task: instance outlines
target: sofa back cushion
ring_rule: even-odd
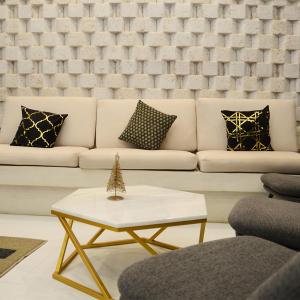
[[[195,101],[192,99],[153,99],[149,100],[142,100],[142,101],[160,111],[167,114],[176,115],[177,118],[169,130],[165,139],[161,145],[161,149],[178,150],[195,151],[197,147],[196,134],[196,120]],[[135,110],[138,100],[134,99],[121,99],[117,100],[98,100],[97,118],[96,143],[97,148],[133,148],[134,146],[118,139],[120,135],[126,127],[130,118]]]
[[[281,151],[297,151],[296,128],[296,106],[295,101],[291,100],[271,99],[234,99],[212,98],[198,99],[196,103],[197,119],[197,130],[198,150],[226,150],[227,143],[227,139],[225,122],[221,114],[221,110],[241,110],[239,111],[263,109],[265,106],[269,105],[270,113],[270,128],[271,144],[274,150]]]
[[[55,144],[57,146],[72,146],[93,147],[95,142],[96,110],[96,101],[94,98],[80,97],[8,97],[5,103],[4,110],[4,114],[0,132],[0,144],[11,144],[22,118],[21,109],[21,105],[33,109],[62,114],[68,114],[67,118],[66,118]]]

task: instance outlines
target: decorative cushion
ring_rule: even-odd
[[[160,148],[160,146],[173,122],[176,120],[177,116],[173,115],[169,115],[161,112],[146,104],[139,100],[136,109],[131,118],[127,126],[118,139],[125,141],[134,145],[139,148],[149,150],[156,150]]]
[[[40,111],[31,109],[21,106],[22,114],[22,119],[20,123],[19,127],[13,140],[10,146],[24,146],[31,147],[52,148],[60,131],[67,114],[56,114],[49,112]]]
[[[269,132],[269,121],[270,117],[269,106],[267,105],[264,109],[260,110],[250,111],[233,111],[223,110],[221,111],[222,115],[226,122],[227,140],[228,141],[227,146],[227,151],[272,151],[271,140]]]

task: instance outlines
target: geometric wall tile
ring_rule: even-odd
[[[0,5],[0,104],[8,95],[43,95],[94,96],[99,99],[110,98],[175,98],[198,97],[225,97],[278,98],[291,97],[300,100],[300,2],[284,0],[273,1],[257,0],[241,0],[237,1],[219,0],[143,0],[133,1],[111,0],[93,1],[85,0],[76,1],[58,0],[41,1],[9,0]]]

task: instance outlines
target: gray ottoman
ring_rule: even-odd
[[[278,271],[290,259],[294,257],[296,252],[292,250],[269,241],[254,237],[241,236],[233,238],[214,241],[174,251],[147,259],[141,262],[136,263],[125,270],[121,275],[118,283],[121,296],[120,300],[202,300],[242,300],[248,297],[267,279]],[[297,286],[300,288],[300,279]]]
[[[271,197],[275,196],[284,200],[288,200],[298,202],[300,202],[300,176],[272,173],[268,173],[270,174],[265,174],[261,176],[261,180],[264,184],[264,188],[270,193],[270,197]]]
[[[229,223],[235,230],[238,235],[250,235],[264,238],[283,245],[293,249],[300,250],[300,203],[298,203],[282,200],[271,200],[267,198],[253,198],[249,197],[240,200],[234,207],[231,212],[228,219]]]

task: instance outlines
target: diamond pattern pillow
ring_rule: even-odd
[[[21,107],[22,113],[22,119],[19,126],[11,145],[14,146],[40,147],[43,148],[52,148],[60,131],[67,114],[57,114],[49,112],[46,112],[30,109],[23,106]]]
[[[222,115],[226,122],[227,140],[228,140],[227,149],[229,151],[272,151],[271,140],[269,132],[269,119],[270,117],[269,106],[266,106],[263,110],[249,111],[233,111],[223,110],[221,111]]]
[[[178,116],[165,114],[159,111],[139,100],[135,111],[129,121],[127,126],[118,139],[125,141],[134,145],[138,148],[149,150],[155,150],[159,149],[161,144],[166,136],[169,129]]]

